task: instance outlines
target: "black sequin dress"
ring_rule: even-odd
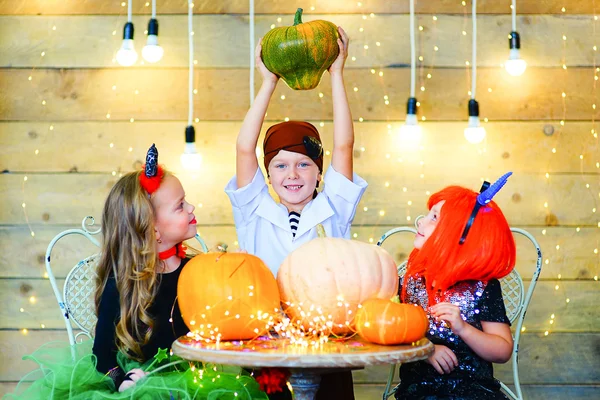
[[[446,346],[456,354],[459,365],[449,374],[440,375],[432,366],[424,361],[402,364],[400,371],[401,384],[396,394],[396,399],[408,400],[459,399],[485,400],[492,399],[508,399],[500,390],[500,384],[493,376],[493,368],[492,363],[484,360],[473,351],[442,321],[437,321],[428,313],[429,301],[424,279],[418,276],[409,278],[400,284],[406,284],[407,303],[419,304],[427,313],[430,325],[426,336],[433,344]],[[507,318],[499,280],[493,279],[488,282],[478,281],[463,281],[456,284],[444,293],[437,296],[437,302],[448,302],[458,305],[464,320],[476,328],[482,331],[482,321],[511,324]]]

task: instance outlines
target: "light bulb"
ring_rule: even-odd
[[[180,156],[180,160],[183,168],[188,171],[198,171],[202,163],[202,156],[196,152],[195,143],[186,143],[184,151]]]
[[[505,68],[508,73],[512,76],[521,76],[525,72],[527,65],[526,61],[520,58],[519,51],[518,49],[511,49],[509,59],[505,63]]]
[[[132,22],[127,22],[124,27],[123,40],[122,46],[118,51],[116,55],[116,59],[119,64],[123,66],[130,66],[134,64],[137,60],[138,56],[137,52],[135,51],[133,39],[134,33],[134,28]]]
[[[486,135],[485,128],[480,126],[479,116],[469,116],[469,122],[468,126],[464,131],[464,135],[467,141],[471,143],[476,144],[482,142]]]
[[[401,125],[399,136],[400,144],[404,147],[408,146],[412,148],[418,146],[421,140],[421,128],[418,124],[417,120],[417,116],[414,114],[407,114],[405,124]]]
[[[474,99],[470,99],[468,105],[468,112],[469,116],[468,123],[468,127],[464,131],[464,135],[467,141],[474,144],[480,143],[485,138],[486,134],[485,129],[480,126],[479,111],[479,107],[478,102]]]
[[[526,71],[527,64],[524,60],[520,58],[520,35],[516,32],[511,32],[509,36],[509,51],[510,49],[509,59],[505,63],[505,68],[508,73],[512,76],[520,76]]]
[[[201,155],[197,153],[195,145],[195,131],[194,126],[190,125],[185,128],[185,137],[186,139],[184,151],[180,156],[180,160],[183,168],[188,171],[199,171],[202,161]]]
[[[133,65],[137,61],[138,55],[134,48],[133,40],[129,39],[124,39],[122,46],[118,51],[116,55],[116,59],[119,64],[123,66],[129,66]]]
[[[142,51],[142,55],[144,59],[150,63],[155,63],[162,59],[164,52],[163,48],[158,44],[158,21],[153,18],[149,20],[148,29],[148,34],[147,43],[144,47]]]
[[[149,35],[147,44],[144,47],[142,51],[142,55],[145,60],[151,63],[155,63],[162,59],[164,52],[163,48],[157,44],[157,37],[154,35]]]
[[[413,150],[420,144],[421,138],[421,128],[418,124],[417,115],[417,99],[413,97],[410,97],[407,102],[407,113],[405,123],[401,126],[399,134],[399,140],[401,147]]]

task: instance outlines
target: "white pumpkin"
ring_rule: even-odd
[[[339,238],[326,238],[320,231],[320,237],[306,243],[289,254],[280,267],[277,276],[280,295],[285,312],[291,319],[302,323],[306,330],[327,322],[332,334],[343,335],[354,332],[354,319],[360,303],[371,298],[390,299],[398,293],[398,277],[395,262],[388,252],[378,246],[357,241]]]

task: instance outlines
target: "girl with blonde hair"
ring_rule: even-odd
[[[149,151],[143,170],[125,174],[112,188],[105,203],[102,218],[103,242],[97,270],[95,304],[98,319],[92,347],[90,341],[76,344],[74,348],[64,345],[48,344],[26,358],[31,359],[41,366],[35,373],[42,375],[28,388],[20,384],[9,398],[28,399],[195,399],[239,399],[254,400],[267,398],[253,378],[214,370],[205,366],[194,369],[182,360],[161,366],[173,341],[188,333],[176,301],[178,278],[185,264],[189,261],[182,243],[196,235],[196,221],[193,205],[186,200],[184,189],[178,179],[158,165],[158,152],[153,144]],[[29,380],[37,375],[29,375],[22,381]]]

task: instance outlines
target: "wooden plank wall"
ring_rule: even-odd
[[[326,19],[344,27],[352,39],[345,77],[356,128],[355,168],[370,184],[358,211],[353,231],[356,239],[371,242],[392,226],[410,224],[424,209],[428,194],[449,184],[462,184],[477,190],[482,179],[493,179],[510,169],[515,174],[497,198],[512,226],[528,229],[541,243],[545,265],[526,320],[520,356],[522,382],[527,399],[600,398],[600,312],[598,307],[600,263],[600,149],[596,132],[599,26],[595,2],[574,0],[527,0],[518,2],[518,28],[528,69],[522,77],[509,77],[501,66],[508,54],[507,35],[511,31],[510,1],[480,0],[477,95],[488,139],[480,145],[467,144],[463,136],[471,75],[464,62],[471,60],[470,3],[457,0],[417,1],[418,25],[424,28],[417,33],[418,91],[424,136],[420,147],[412,148],[398,141],[397,132],[404,118],[409,85],[408,1],[284,0],[256,0],[256,37],[260,37],[273,26],[290,25],[295,7],[305,8],[305,20]],[[1,393],[12,390],[16,381],[33,366],[19,359],[48,340],[66,340],[66,333],[43,270],[46,245],[58,231],[77,226],[85,215],[99,216],[105,195],[120,174],[138,167],[150,142],[157,143],[163,162],[178,173],[197,208],[199,230],[211,246],[221,242],[237,245],[230,207],[222,188],[234,171],[234,140],[249,104],[248,3],[243,0],[194,2],[196,57],[194,111],[198,147],[204,158],[200,174],[180,172],[178,157],[182,149],[187,107],[186,0],[157,0],[161,42],[166,54],[159,64],[122,68],[113,62],[127,12],[121,1],[0,0],[0,170],[0,191],[3,204],[0,210],[0,309]],[[329,77],[325,75],[319,89],[295,93],[280,83],[268,112],[269,123],[289,118],[310,120],[320,127],[326,148],[331,148],[332,120]],[[355,374],[357,399],[378,399],[387,374],[386,368],[369,368]],[[76,239],[56,249],[56,275],[62,279],[76,261],[93,250],[88,244]],[[145,1],[134,1],[135,44],[140,54],[150,9]],[[525,240],[518,239],[518,267],[527,281],[531,276],[536,255]],[[410,237],[393,238],[386,247],[400,261],[410,252]],[[509,367],[499,365],[496,376],[510,384],[513,380]]]

